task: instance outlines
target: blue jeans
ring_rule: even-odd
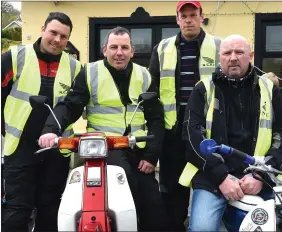
[[[220,226],[222,217],[228,202],[223,196],[218,196],[208,191],[201,189],[194,189],[193,192],[191,211],[190,222],[189,221],[188,231],[219,231]]]
[[[188,231],[219,231],[222,219],[222,217],[227,206],[228,201],[222,196],[216,195],[208,191],[201,189],[194,189],[193,192],[191,211],[190,222],[188,227]],[[261,191],[259,195],[265,200],[273,199],[275,194]]]

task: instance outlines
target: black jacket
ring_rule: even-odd
[[[38,60],[41,76],[41,85],[39,95],[42,95],[48,97],[48,104],[53,108],[53,90],[54,82],[56,74],[58,68],[61,55],[52,55],[43,53],[40,51],[40,47],[41,37],[34,43],[33,47],[36,53]],[[30,144],[37,145],[37,140],[41,134],[42,129],[49,113],[49,110],[45,107],[41,109],[33,109],[27,121],[22,134],[21,137],[20,143],[26,143]],[[4,137],[5,133],[5,128],[4,109],[7,97],[9,95],[13,85],[13,75],[11,51],[10,50],[1,55],[1,95],[2,99],[1,114],[1,124],[2,128],[1,133]]]
[[[54,109],[54,112],[60,123],[63,131],[70,124],[79,119],[83,112],[84,108],[88,103],[90,98],[90,94],[88,88],[86,78],[86,71],[84,68],[78,75],[72,86],[71,90],[66,97],[64,101],[59,103]],[[156,165],[161,149],[161,144],[163,140],[164,130],[164,114],[162,105],[158,99],[155,99],[144,102],[143,106],[145,119],[148,129],[148,134],[154,134],[155,138],[154,141],[148,141],[145,149],[142,149],[144,157],[141,157],[154,165]],[[128,93],[128,89],[133,66],[131,61],[128,65],[125,70],[119,71],[109,65],[105,58],[104,63],[113,77],[121,96],[121,100],[124,105],[131,104]],[[50,133],[54,133],[58,135],[61,133],[52,115],[50,115],[47,120],[44,128],[41,134]],[[153,80],[147,92],[158,92],[154,83]]]
[[[224,76],[219,69],[213,74],[213,79],[215,86],[215,98],[218,99],[219,105],[218,109],[214,109],[212,128],[212,138],[219,144],[225,144],[247,153],[253,156],[258,132],[258,126],[260,111],[260,89],[258,83],[258,76],[250,65],[249,74],[242,81],[232,81]],[[193,188],[201,188],[211,191],[215,193],[219,192],[218,186],[220,185],[229,173],[241,178],[246,165],[238,162],[235,157],[228,157],[224,156],[225,163],[215,156],[210,156],[206,157],[200,154],[199,147],[200,143],[203,139],[203,134],[201,128],[205,128],[206,119],[204,115],[205,97],[206,91],[203,83],[201,82],[194,88],[190,99],[186,108],[183,135],[188,141],[187,146],[188,151],[187,160],[200,169],[194,177],[192,182]],[[272,101],[274,113],[274,119],[272,129],[273,134],[277,132],[280,138],[273,139],[273,143],[277,143],[279,148],[271,147],[267,155],[273,156],[269,163],[278,169],[282,163],[282,148],[281,144],[282,130],[282,97],[278,88],[274,85],[273,90],[273,96]]]

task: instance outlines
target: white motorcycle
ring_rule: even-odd
[[[69,175],[67,180],[66,187],[62,196],[58,214],[58,231],[137,231],[138,229],[136,210],[125,172],[120,166],[107,165],[105,158],[109,150],[127,148],[132,148],[139,142],[147,141],[153,139],[154,135],[136,137],[131,135],[131,123],[139,106],[142,102],[156,97],[156,93],[151,93],[147,92],[139,95],[138,103],[126,131],[130,134],[126,136],[107,136],[102,132],[87,133],[71,138],[59,138],[55,139],[56,147],[60,149],[68,149],[77,153],[80,157],[85,159],[84,166],[78,167],[72,170]],[[30,98],[31,105],[38,106],[43,104],[49,108],[55,118],[51,109],[46,103],[46,99],[41,96],[34,96]],[[38,153],[51,148],[45,148],[35,152]],[[56,119],[59,127],[61,127]]]
[[[265,200],[258,196],[246,195],[241,199],[237,201],[228,201],[227,211],[232,212],[223,219],[228,225],[228,230],[231,231],[281,231],[282,205],[282,181],[278,179],[275,175],[281,175],[282,172],[265,164],[266,160],[262,159],[265,157],[252,157],[247,154],[225,145],[217,145],[215,141],[211,139],[206,139],[201,142],[200,147],[201,154],[206,155],[213,155],[215,152],[223,155],[232,155],[238,157],[238,160],[249,164],[249,167],[244,170],[245,173],[251,171],[254,175],[255,171],[267,174],[272,181],[277,185],[272,188],[275,195],[275,199]],[[267,182],[265,180],[261,179],[263,182]]]

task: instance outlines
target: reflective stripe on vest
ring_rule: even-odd
[[[171,129],[175,124],[177,119],[176,104],[176,100],[175,73],[177,61],[177,50],[175,45],[176,35],[167,39],[162,40],[159,45],[157,50],[158,52],[160,71],[160,98],[164,106],[165,116],[165,125],[166,129]],[[221,43],[220,39],[211,35],[207,34],[206,35],[201,46],[199,64],[199,70],[201,79],[205,78],[211,75],[215,70],[219,62],[219,56],[218,56],[220,44]]]
[[[29,102],[29,97],[33,95],[38,95],[41,84],[41,75],[37,57],[32,45],[28,45],[26,46],[11,46],[12,64],[14,74],[13,79],[14,82],[10,93],[7,98],[4,110],[5,124],[6,136],[5,134],[4,151],[4,155],[10,155],[16,151],[22,132],[31,112],[32,109]],[[71,70],[75,70],[74,75],[76,75],[80,69],[80,65],[79,62],[70,62],[69,55],[63,52],[55,79],[54,88],[54,99],[60,96],[65,96],[67,92],[63,92],[61,83],[70,87],[71,81]],[[71,63],[77,66],[69,68]]]
[[[259,126],[256,145],[255,149],[254,156],[265,156],[270,148],[272,141],[272,123],[273,115],[272,100],[272,96],[273,82],[265,77],[259,77],[260,97],[260,111]],[[208,106],[208,110],[206,116],[206,138],[211,139],[213,117],[213,113],[215,106],[215,91],[214,84],[211,77],[203,80],[202,81],[206,89],[206,97],[205,101]],[[193,177],[199,169],[190,163],[187,164],[183,171],[179,180],[179,183],[184,186],[189,186]]]
[[[86,65],[87,75],[87,82],[91,98],[86,108],[88,125],[87,123],[87,131],[91,132],[94,131],[102,131],[109,135],[113,135],[115,136],[122,135],[131,118],[136,107],[139,95],[147,91],[151,83],[151,77],[147,69],[134,63],[131,76],[129,89],[128,91],[132,104],[125,107],[124,106],[121,101],[119,92],[109,71],[104,65],[104,61],[97,61],[97,62]],[[143,110],[139,107],[131,124],[131,131],[133,135],[138,136],[146,135],[145,128],[145,122]],[[145,147],[145,143],[138,143],[137,146],[141,148]]]
[[[203,83],[206,89],[205,110],[206,109],[207,109],[206,115],[206,138],[211,138],[212,126],[213,117],[213,113],[214,107],[210,107],[210,106],[214,106],[215,98],[215,87],[211,76],[204,80],[203,79]]]
[[[260,109],[259,128],[254,155],[257,156],[265,156],[270,148],[271,147],[272,139],[272,127],[273,115],[272,96],[273,82],[267,78],[263,77],[260,77],[259,80],[260,92],[261,96],[260,103]]]

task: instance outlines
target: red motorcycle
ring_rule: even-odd
[[[137,106],[129,123],[125,131],[130,135],[123,136],[107,136],[102,132],[87,133],[76,136],[72,138],[56,138],[55,142],[57,149],[67,149],[72,151],[81,158],[85,159],[84,166],[78,167],[71,171],[67,180],[66,187],[62,197],[58,215],[58,231],[65,231],[137,231],[137,221],[136,210],[125,172],[122,167],[111,165],[107,165],[106,160],[108,151],[125,148],[133,148],[138,142],[142,142],[154,139],[153,135],[137,137],[131,135],[131,123],[138,108],[142,102],[156,97],[156,93],[151,93],[147,92],[140,95]],[[31,96],[30,101],[32,107],[47,106],[55,117],[50,107],[46,103],[48,98],[41,96]],[[54,147],[38,150],[36,154]],[[60,123],[56,120],[61,129]]]

